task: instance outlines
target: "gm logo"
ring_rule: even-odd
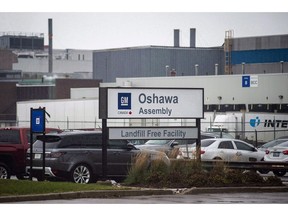
[[[118,93],[118,109],[123,110],[127,110],[131,109],[131,93]]]

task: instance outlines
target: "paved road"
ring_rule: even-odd
[[[18,202],[16,203],[37,204],[273,204],[277,203],[282,204],[288,204],[288,192],[280,192],[276,193],[232,193],[210,194],[181,195],[180,194],[172,195],[137,196],[131,197],[127,197],[108,199],[103,198],[99,199],[83,199],[61,200],[32,201],[22,202]]]

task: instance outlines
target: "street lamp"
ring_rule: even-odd
[[[166,65],[166,76],[168,76],[169,70],[169,65]]]

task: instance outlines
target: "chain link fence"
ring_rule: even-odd
[[[275,127],[276,124],[268,129],[262,130],[256,130],[258,129],[250,130],[245,130],[244,124],[237,126],[232,130],[223,130],[223,132],[227,132],[237,139],[243,140],[252,144],[256,147],[258,147],[267,142],[276,139],[285,137],[288,138],[288,128],[284,129]],[[174,120],[168,121],[156,119],[130,119],[122,120],[109,119],[108,123],[108,127],[159,127],[169,126],[173,127],[177,126],[180,127],[195,126],[195,120]],[[66,121],[51,121],[47,120],[46,127],[57,128],[65,130],[78,129],[84,129],[88,130],[101,129],[102,125],[102,121],[98,119],[91,121],[74,121],[67,118]],[[10,127],[14,126],[25,127],[30,127],[30,121],[12,121],[2,120],[0,123],[0,127]],[[212,123],[203,120],[201,123],[201,132],[212,132],[208,130],[211,127]],[[226,122],[226,126],[228,123],[228,129],[230,124],[236,126],[235,122]],[[220,130],[213,132],[220,134]],[[245,122],[245,125],[250,123],[249,122]]]

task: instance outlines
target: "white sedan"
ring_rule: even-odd
[[[287,141],[272,147],[271,147],[266,150],[266,154],[264,157],[264,161],[275,162],[288,162],[288,141]],[[284,176],[286,173],[285,169],[280,171],[276,170],[272,172],[278,176]]]
[[[201,140],[201,160],[212,160],[235,161],[243,162],[256,161],[260,161],[264,159],[265,152],[259,151],[252,145],[243,141],[235,139],[221,138],[216,138],[210,139]],[[188,158],[195,159],[196,157],[196,142],[191,146],[181,147],[180,149],[182,153],[184,158]]]
[[[288,141],[287,141],[272,147],[271,147],[266,150],[266,154],[264,158],[264,161],[282,162],[288,162]]]

